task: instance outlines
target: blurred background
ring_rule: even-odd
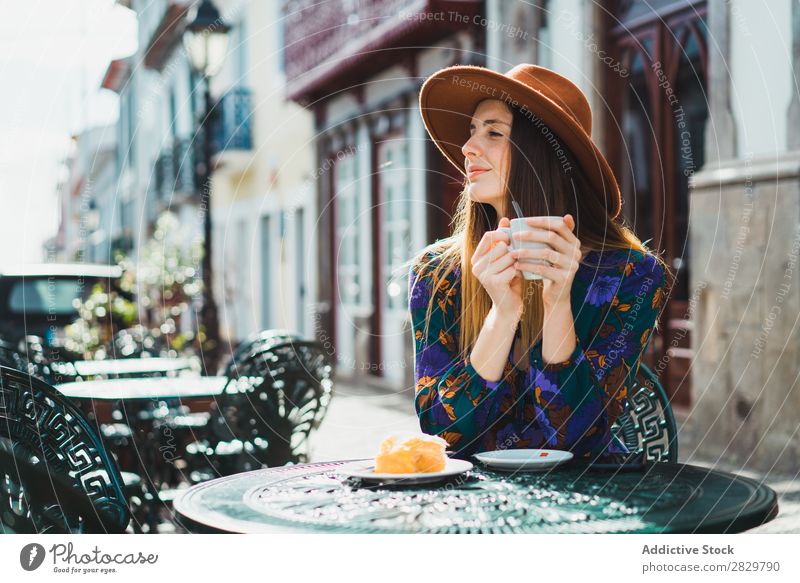
[[[117,329],[140,330],[169,354],[203,354],[203,369],[211,370],[244,339],[262,329],[286,329],[320,342],[334,359],[338,378],[354,387],[352,407],[371,407],[368,395],[384,392],[398,401],[399,424],[413,425],[413,350],[407,306],[407,274],[399,266],[429,242],[448,235],[462,180],[427,137],[418,110],[418,90],[426,77],[441,67],[458,64],[482,65],[504,72],[523,61],[550,67],[574,81],[589,97],[594,116],[593,134],[621,181],[624,219],[672,265],[679,279],[644,361],[659,377],[676,414],[682,451],[761,471],[796,471],[800,464],[797,315],[800,311],[797,264],[800,241],[800,91],[800,3],[789,0],[528,0],[214,0],[45,0],[0,3],[0,61],[4,90],[0,94],[0,304],[3,332],[12,342],[36,332],[47,346],[86,359],[108,358]],[[46,277],[61,268],[57,307],[35,304],[49,292]],[[65,325],[35,330],[34,314],[50,315],[55,308]],[[116,274],[86,274],[88,265],[115,266]]]

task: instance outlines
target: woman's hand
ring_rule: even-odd
[[[499,230],[486,232],[476,248],[471,260],[472,272],[490,296],[496,309],[504,316],[513,317],[519,317],[522,310],[522,274],[514,268],[515,258],[511,255],[509,246],[510,240],[507,233]],[[510,221],[506,218],[501,218],[498,227],[510,227]]]
[[[543,217],[531,217],[527,219],[529,225],[546,231],[525,231],[514,234],[514,240],[533,241],[547,243],[550,247],[535,249],[515,249],[510,253],[516,260],[515,269],[529,271],[543,276],[543,303],[547,309],[561,303],[570,304],[570,294],[573,280],[582,256],[580,242],[573,233],[575,223],[572,215],[566,214],[563,222]],[[547,260],[552,266],[534,264],[529,261],[533,259]]]

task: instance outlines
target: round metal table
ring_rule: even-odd
[[[229,381],[228,377],[220,376],[204,377],[175,377],[108,379],[63,383],[56,386],[59,391],[67,397],[79,399],[112,400],[141,400],[186,399],[218,396],[222,393]]]
[[[173,502],[182,524],[191,532],[261,533],[300,532],[405,533],[727,533],[745,531],[770,520],[777,515],[777,495],[772,489],[747,478],[690,465],[664,462],[653,463],[643,472],[609,472],[589,471],[578,462],[569,462],[545,473],[504,473],[491,471],[478,464],[470,472],[441,483],[415,486],[390,486],[365,484],[337,473],[337,467],[348,462],[338,461],[258,470],[208,481],[190,488]]]
[[[76,373],[83,377],[96,376],[120,377],[175,373],[192,368],[188,358],[175,358],[153,357],[147,358],[113,359],[88,361],[84,360],[72,363]]]

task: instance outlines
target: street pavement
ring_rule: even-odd
[[[312,436],[311,461],[324,461],[374,457],[379,443],[389,434],[408,431],[413,432],[420,431],[414,409],[413,388],[396,391],[337,380],[335,394],[327,414],[320,427]],[[765,483],[774,489],[779,497],[779,516],[767,524],[748,531],[748,533],[800,533],[800,473],[793,475],[765,475],[728,465],[724,461],[704,459],[692,454],[693,448],[688,445],[688,435],[686,441],[681,437],[679,451],[689,455],[679,455],[679,461],[716,469],[745,476]]]
[[[336,384],[335,391],[328,411],[318,430],[311,435],[312,442],[311,461],[325,461],[375,457],[379,443],[387,436],[394,433],[420,431],[414,408],[413,388],[395,391],[352,383],[339,380]]]

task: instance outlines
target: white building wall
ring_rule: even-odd
[[[729,64],[732,77],[731,106],[737,128],[738,157],[758,156],[773,156],[786,150],[787,112],[792,94],[796,90],[791,65],[791,2],[787,0],[731,0],[730,5],[730,35],[731,59]]]
[[[550,2],[551,11],[550,25],[551,29],[550,38],[551,49],[550,54],[550,68],[567,77],[577,85],[587,95],[591,94],[594,88],[591,75],[591,64],[589,60],[595,58],[580,40],[588,38],[591,33],[590,22],[587,18],[587,14],[591,14],[591,3],[584,0],[554,0]]]
[[[316,281],[316,216],[315,201],[316,183],[311,179],[314,168],[315,149],[312,115],[298,105],[285,102],[284,74],[280,71],[280,51],[281,1],[251,2],[224,0],[217,4],[225,19],[233,26],[225,66],[212,84],[212,94],[219,95],[236,86],[251,89],[253,150],[231,158],[215,172],[213,214],[218,236],[215,242],[215,259],[224,271],[224,283],[220,283],[220,298],[224,298],[225,310],[221,315],[222,333],[235,343],[255,331],[267,328],[286,328],[310,338],[314,335],[311,309]],[[304,223],[304,257],[298,257],[296,216],[302,216]],[[305,296],[301,297],[299,285],[305,279]],[[317,180],[328,180],[323,173]]]

